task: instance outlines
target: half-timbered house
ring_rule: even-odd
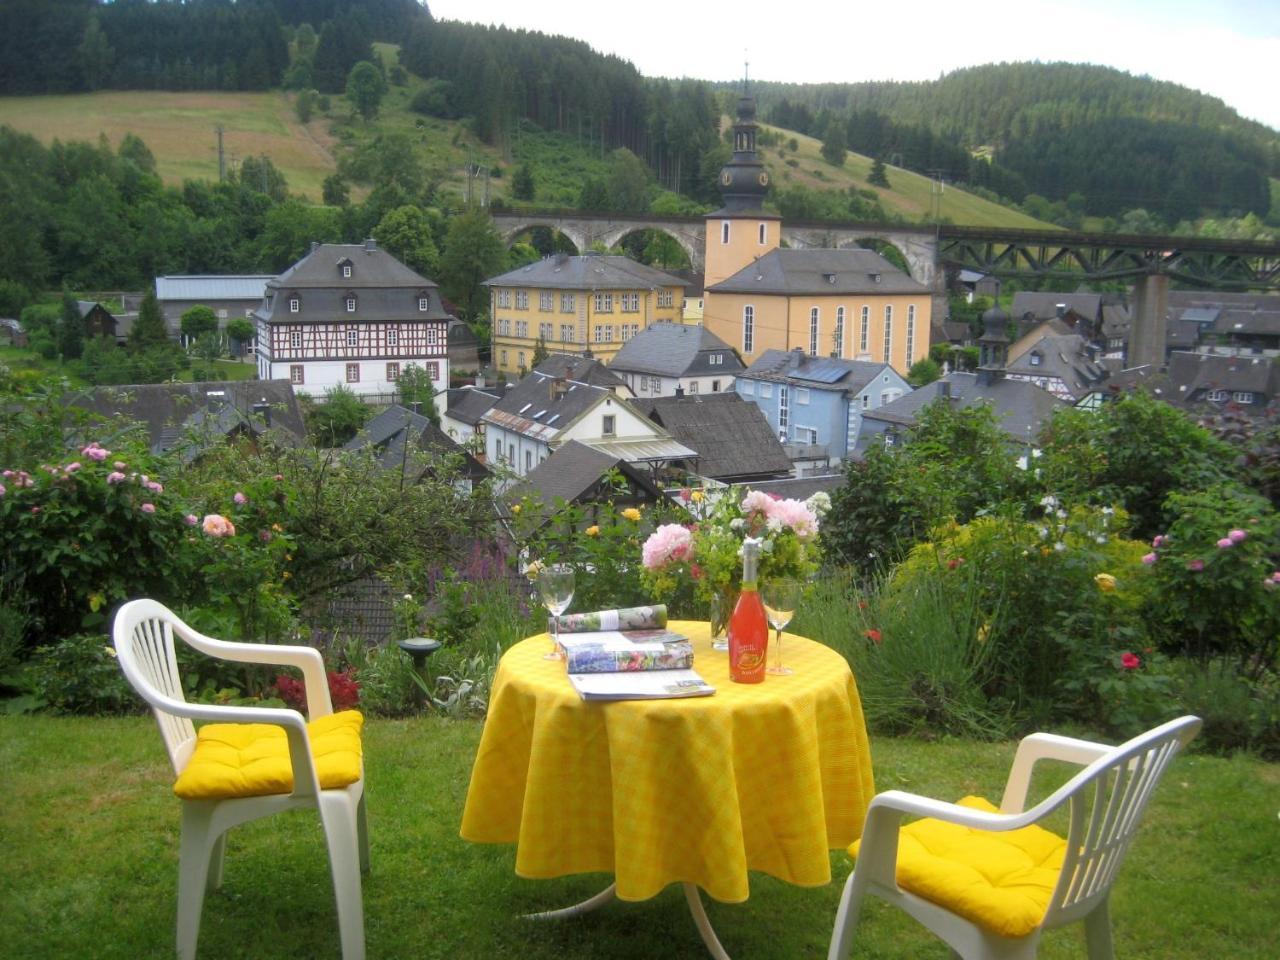
[[[296,391],[319,396],[339,384],[361,395],[394,393],[399,376],[410,366],[424,367],[437,391],[447,390],[449,378],[447,348],[449,315],[444,310],[437,285],[404,265],[369,239],[363,245],[313,244],[310,253],[267,285],[262,304],[254,315],[258,328],[258,374],[261,379],[283,378],[292,382]]]

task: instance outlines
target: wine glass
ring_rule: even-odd
[[[573,598],[575,587],[574,569],[571,565],[562,563],[542,566],[538,571],[536,582],[541,602],[551,615],[553,624],[552,647],[551,651],[544,655],[544,659],[562,659],[563,655],[558,648],[559,624],[559,617],[569,606]]]
[[[771,665],[767,668],[766,672],[773,675],[788,675],[794,673],[791,669],[783,666],[781,640],[783,628],[787,626],[793,617],[801,599],[802,585],[792,578],[772,578],[763,582],[762,599],[768,621],[776,629],[776,635]]]

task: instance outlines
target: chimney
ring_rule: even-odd
[[[264,396],[260,402],[254,403],[251,408],[254,416],[261,416],[266,426],[270,427],[272,424],[271,406]]]
[[[364,249],[367,254],[377,250],[377,243],[375,239],[371,238],[367,238],[364,242]]]
[[[682,386],[677,383],[674,394],[675,398],[680,398],[684,396],[684,390]]]
[[[568,385],[565,379],[561,377],[557,377],[550,380],[550,399],[553,403],[559,400],[568,392]]]

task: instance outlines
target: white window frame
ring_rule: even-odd
[[[574,324],[560,324],[560,338],[561,342],[572,342],[574,339]]]
[[[602,421],[601,425],[602,435],[606,437],[612,436],[616,436],[616,416],[611,414],[602,416]]]
[[[354,348],[358,346],[358,332],[353,329],[348,329],[345,333],[345,344],[347,348]]]
[[[356,298],[352,297],[347,297],[345,301],[346,312],[351,313],[356,312]]]
[[[887,364],[891,362],[892,340],[893,310],[893,304],[885,304],[884,323],[883,362]]]
[[[387,330],[386,337],[387,347],[399,347],[399,332],[397,328],[392,327]]]
[[[772,398],[773,393],[772,388],[772,384],[768,382],[761,382],[759,390],[759,396],[762,398]]]
[[[596,293],[594,296],[594,308],[596,313],[613,313],[613,297],[612,293]]]
[[[388,362],[386,365],[386,378],[388,382],[397,382],[400,376],[400,366],[399,362]]]
[[[787,384],[780,384],[778,392],[778,423],[779,435],[789,437],[790,415],[789,390]]]
[[[289,299],[289,312],[294,313],[300,312],[300,298],[293,297]]]
[[[797,387],[795,390],[795,401],[797,405],[803,404],[807,405],[810,401],[810,392],[809,388],[805,388]]]
[[[906,341],[906,362],[909,366],[912,361],[914,347],[915,321],[916,308],[914,304],[909,304],[907,310]]]
[[[527,310],[529,307],[529,296],[527,290],[517,290],[515,294],[515,309],[520,310]]]
[[[345,366],[345,382],[350,383],[360,383],[360,367],[359,363],[347,363]]]
[[[742,333],[743,351],[748,354],[753,353],[754,349],[754,327],[755,309],[753,305],[744,305],[743,310],[743,329]]]
[[[1254,403],[1254,396],[1253,392],[1245,391],[1236,391],[1232,393],[1232,400],[1239,403],[1248,404]]]
[[[861,323],[859,347],[859,355],[869,355],[869,329],[870,305],[863,305],[861,309]]]
[[[550,291],[540,291],[539,300],[539,307],[542,312],[552,312],[554,309],[554,294]]]
[[[835,328],[834,339],[837,357],[843,357],[844,353],[844,342],[845,321],[846,307],[842,305],[837,307],[836,312]]]
[[[560,311],[566,313],[575,312],[576,308],[575,295],[571,293],[561,293],[560,298]]]
[[[301,331],[295,330],[289,332],[289,346],[290,350],[302,350],[302,335]]]
[[[809,339],[809,354],[817,357],[820,334],[820,308],[815,306],[810,309],[809,326],[810,324]]]
[[[754,384],[750,381],[740,379],[737,382],[736,392],[745,395],[754,395]]]
[[[426,312],[429,308],[429,297],[420,297],[418,300],[418,308],[420,312]]]

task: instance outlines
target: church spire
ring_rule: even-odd
[[[719,182],[725,213],[760,213],[769,182],[768,175],[756,152],[756,103],[749,91],[749,61],[744,59],[744,72],[742,93],[737,102],[737,117],[733,129],[733,157],[721,170]]]

